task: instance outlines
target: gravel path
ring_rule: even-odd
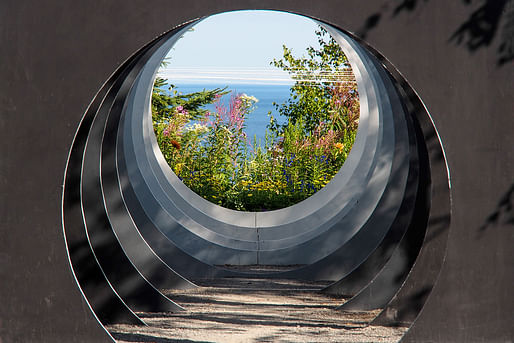
[[[221,279],[219,280],[197,280],[198,289],[186,291],[169,290],[163,292],[188,310],[181,313],[137,313],[149,326],[113,325],[106,327],[119,343],[140,342],[166,343],[173,342],[358,342],[397,342],[407,329],[373,326],[367,325],[379,311],[356,313],[342,313],[333,309],[345,301],[325,296],[316,292],[327,284],[322,282],[304,282],[288,280],[242,279]]]

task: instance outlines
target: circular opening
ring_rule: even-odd
[[[152,112],[153,126],[158,145],[167,163],[186,186],[212,203],[234,210],[255,212],[275,210],[293,205],[306,199],[327,185],[338,172],[347,158],[355,140],[359,119],[359,98],[354,74],[346,56],[337,42],[324,28],[308,18],[293,14],[271,11],[238,11],[211,16],[192,27],[180,38],[162,63],[155,81],[152,96]]]
[[[151,218],[152,223],[172,242],[200,260],[212,265],[265,263],[280,264],[308,264],[322,258],[352,237],[371,215],[386,186],[393,162],[391,158],[397,144],[404,145],[405,141],[399,133],[403,131],[401,121],[397,122],[391,117],[393,113],[384,86],[372,68],[368,71],[370,61],[356,49],[349,39],[342,34],[325,27],[346,51],[357,81],[360,103],[359,126],[354,145],[344,165],[327,186],[300,203],[279,210],[263,212],[245,212],[230,210],[209,202],[189,189],[171,170],[158,146],[153,126],[150,104],[154,76],[160,63],[167,53],[187,30],[187,25],[163,44],[147,63],[131,89],[127,99],[126,116],[123,125],[123,147],[128,176],[143,209]],[[319,241],[334,234],[338,235],[328,240],[329,244],[320,249],[309,249],[309,255],[299,247],[316,237]],[[297,252],[301,252],[301,263],[297,260]],[[344,230],[337,229],[344,224]]]
[[[99,300],[112,290],[111,299],[132,300],[127,284],[134,285],[134,276],[144,283],[160,282],[149,262],[162,263],[166,274],[176,270],[182,275],[204,277],[209,273],[232,276],[217,266],[227,267],[231,264],[277,266],[277,274],[334,281],[347,285],[348,277],[356,276],[362,280],[353,307],[361,298],[383,307],[404,286],[426,233],[429,238],[431,231],[440,231],[440,225],[428,224],[432,201],[438,215],[445,212],[449,195],[442,186],[447,177],[442,150],[426,139],[438,136],[426,111],[403,112],[415,108],[423,108],[422,103],[397,73],[397,84],[392,81],[379,59],[343,32],[327,25],[327,29],[348,52],[359,86],[361,114],[355,145],[345,164],[330,185],[300,204],[276,211],[243,214],[216,206],[193,194],[162,161],[162,154],[158,153],[149,106],[155,72],[162,58],[183,32],[178,29],[143,49],[106,83],[84,116],[72,147],[66,173],[65,193],[63,197],[63,222],[74,270],[94,309],[107,320],[110,314]],[[135,319],[139,304],[127,301],[108,307],[116,310],[126,308]],[[431,245],[419,254],[443,261],[444,249],[435,254]],[[130,260],[125,262],[126,269],[113,257],[128,256]],[[135,266],[147,279],[141,278],[130,267]],[[92,291],[100,290],[101,297],[95,297]],[[293,264],[296,269],[283,271]],[[396,267],[402,268],[400,276]]]

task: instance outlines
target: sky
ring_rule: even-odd
[[[169,79],[174,84],[229,84],[233,83],[274,84],[289,84],[293,83],[288,74],[269,64],[274,58],[280,59],[283,53],[282,46],[284,44],[293,50],[293,55],[297,57],[305,54],[305,49],[309,46],[318,46],[317,39],[314,32],[317,28],[317,24],[309,18],[284,12],[258,10],[260,11],[235,11],[210,16],[194,26],[194,30],[188,32],[176,43],[167,56],[169,64],[166,68],[159,71],[159,76]]]

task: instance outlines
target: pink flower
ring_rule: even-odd
[[[176,109],[179,113],[180,112],[183,110],[183,106],[180,105],[176,107]]]
[[[165,130],[164,128],[163,135],[165,136],[169,136],[170,133],[168,128],[166,128]]]

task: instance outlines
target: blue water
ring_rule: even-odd
[[[273,102],[280,104],[284,103],[289,98],[290,92],[290,85],[267,85],[245,84],[230,84],[226,90],[238,93],[244,93],[250,96],[254,96],[259,100],[256,104],[256,108],[247,118],[245,131],[252,142],[254,135],[263,145],[264,141],[266,127],[269,123],[269,117],[268,112],[271,111],[273,116],[280,124],[285,122],[285,118],[280,116],[273,105]],[[183,94],[218,88],[223,88],[227,86],[221,84],[207,85],[175,84],[175,89]],[[223,96],[221,100],[228,105],[231,96],[230,93]],[[214,105],[208,105],[204,107],[210,111],[214,111]]]

